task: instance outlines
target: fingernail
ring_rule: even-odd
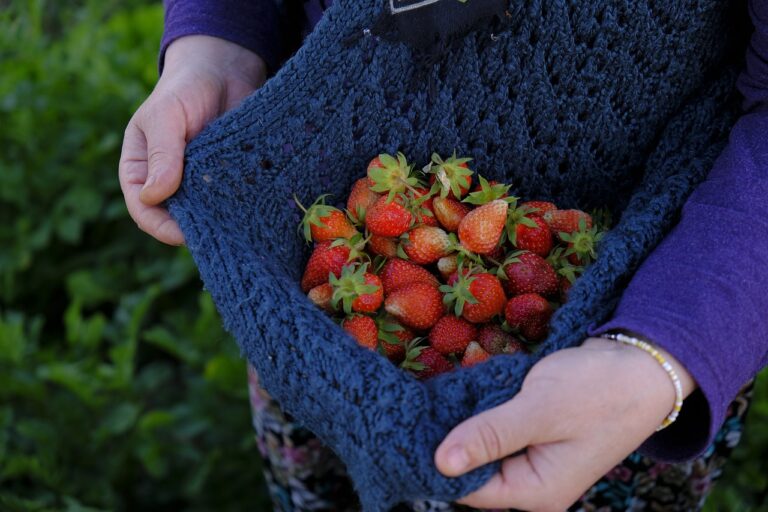
[[[447,456],[447,463],[452,472],[461,472],[468,466],[469,462],[468,456],[464,448],[460,446],[455,446],[449,450]]]
[[[146,190],[152,186],[156,181],[156,176],[154,175],[150,175],[145,182],[145,183],[142,188],[142,190]]]

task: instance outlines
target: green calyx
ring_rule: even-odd
[[[376,193],[388,193],[387,201],[391,202],[394,198],[396,194],[404,192],[420,185],[418,178],[411,175],[411,167],[402,153],[398,152],[396,157],[386,154],[377,155],[382,166],[370,170],[368,176],[375,184],[369,188]]]
[[[311,225],[322,228],[329,227],[321,220],[329,216],[335,211],[339,211],[335,207],[325,204],[325,199],[331,194],[323,194],[308,208],[304,207],[295,195],[293,197],[295,202],[300,209],[305,213],[299,227],[303,230],[303,236],[308,243],[312,242]]]
[[[349,239],[340,238],[333,240],[330,247],[337,247],[344,246],[349,249],[349,255],[347,259],[348,262],[352,262],[360,260],[365,260],[369,262],[370,258],[364,250],[369,238],[363,238],[362,234],[358,233]]]
[[[443,302],[447,307],[453,309],[455,316],[459,317],[462,315],[465,304],[477,304],[479,300],[470,292],[470,285],[476,279],[472,274],[474,270],[470,268],[469,272],[463,272],[463,262],[460,262],[457,270],[458,280],[452,285],[440,285],[439,290],[444,293]]]
[[[517,229],[519,225],[521,225],[537,229],[538,225],[533,219],[528,216],[532,213],[533,209],[525,206],[518,207],[517,204],[518,198],[512,198],[508,211],[505,230],[502,237],[501,243],[504,243],[508,239],[515,247],[517,242]]]
[[[587,230],[585,221],[582,217],[578,223],[578,230],[572,233],[559,232],[560,239],[570,244],[564,254],[566,257],[574,253],[579,261],[585,265],[590,263],[595,260],[597,256],[596,251],[597,246],[604,236],[605,232],[599,231],[596,225]]]
[[[527,251],[515,251],[507,256],[505,260],[501,263],[498,266],[495,273],[498,278],[504,280],[508,280],[508,277],[504,269],[509,265],[517,263],[522,263],[519,257]]]
[[[478,175],[479,181],[481,187],[480,191],[470,193],[463,201],[463,202],[479,206],[489,203],[495,200],[504,198],[504,196],[508,194],[511,185],[498,184],[492,185],[482,176]]]
[[[333,293],[331,301],[334,308],[337,310],[340,302],[344,312],[348,315],[352,313],[352,302],[363,295],[375,293],[379,288],[375,285],[367,284],[365,280],[368,264],[356,265],[344,266],[340,277],[330,274],[329,282],[333,288]]]
[[[432,188],[432,193],[439,193],[440,197],[446,198],[450,190],[456,198],[462,197],[461,185],[465,185],[471,182],[471,178],[473,171],[464,165],[471,161],[471,158],[457,158],[455,151],[453,156],[444,161],[437,153],[433,153],[428,172],[435,175],[435,182]]]
[[[427,346],[424,342],[425,338],[421,337],[417,337],[405,344],[405,358],[400,365],[402,369],[418,372],[424,370],[425,366],[423,363],[415,361],[416,359]]]

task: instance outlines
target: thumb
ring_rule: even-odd
[[[140,198],[143,203],[150,205],[156,205],[171,196],[178,189],[182,177],[184,152],[186,145],[187,126],[184,108],[178,99],[173,96],[167,96],[147,108],[141,117],[137,120],[137,124],[144,133],[146,139],[148,172],[146,180],[140,194]]]
[[[528,445],[546,441],[550,430],[551,419],[541,404],[533,400],[522,391],[513,399],[499,406],[472,417],[455,427],[446,437],[435,452],[435,463],[439,471],[449,477],[458,476],[486,464],[500,459],[525,449]]]

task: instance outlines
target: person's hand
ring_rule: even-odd
[[[158,205],[177,190],[181,181],[185,145],[209,122],[237,104],[266,80],[266,65],[258,55],[233,43],[213,37],[196,35],[179,38],[167,48],[163,73],[154,90],[133,116],[125,131],[119,167],[119,179],[129,214],[141,229],[162,242],[173,245],[184,244],[183,234],[166,210]]]
[[[458,501],[477,508],[512,508],[536,511],[563,511],[580,497],[586,490],[651,436],[673,408],[675,393],[670,377],[650,355],[635,347],[604,339],[590,338],[580,347],[559,351],[543,359],[533,367],[525,379],[521,390],[512,400],[467,420],[452,430],[437,449],[435,456],[436,467],[446,476],[457,476],[487,463],[507,457],[502,463],[501,471],[480,489]],[[660,350],[679,374],[685,397],[694,389],[695,383],[686,370],[666,352]]]

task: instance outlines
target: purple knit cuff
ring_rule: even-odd
[[[203,0],[164,0],[165,12],[165,25],[159,58],[159,68],[162,73],[165,53],[169,45],[178,38],[189,35],[206,35],[221,38],[237,44],[254,52],[264,60],[270,71],[274,71],[280,64],[281,50],[278,9],[272,0],[251,1],[233,0],[218,0],[214,2]]]

